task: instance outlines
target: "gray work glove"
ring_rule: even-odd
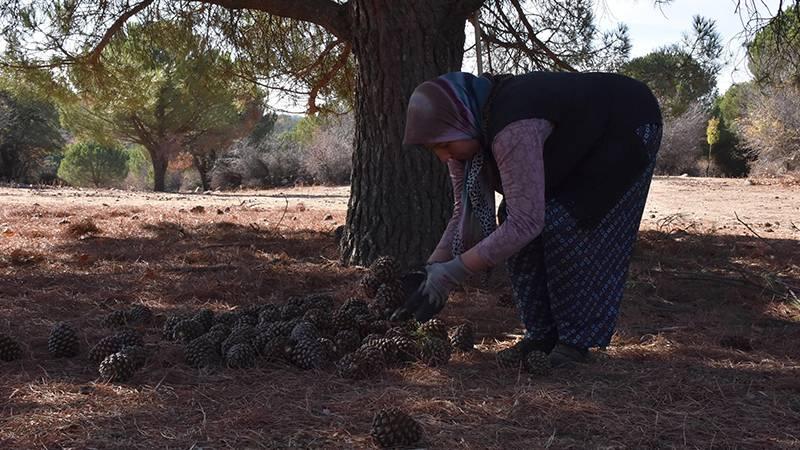
[[[460,256],[446,262],[429,264],[426,268],[426,279],[421,291],[424,302],[416,312],[416,319],[423,322],[429,319],[443,309],[451,291],[466,280],[466,278],[473,274],[463,263]]]

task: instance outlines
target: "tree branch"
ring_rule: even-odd
[[[498,10],[495,12],[493,11],[494,16],[503,24],[505,25],[506,29],[499,29],[499,31],[510,34],[516,42],[516,45],[501,41],[495,37],[486,36],[488,40],[503,48],[510,49],[516,49],[524,53],[532,62],[539,63],[543,63],[541,56],[528,46],[519,34],[515,31],[513,24],[509,18],[501,8],[498,0]]]
[[[340,39],[349,41],[351,32],[347,15],[348,3],[338,4],[330,0],[191,0],[201,3],[217,5],[229,9],[241,9],[256,10],[279,16],[318,24]]]
[[[313,86],[309,95],[308,106],[308,114],[315,114],[319,109],[316,104],[316,99],[320,89],[329,83],[334,77],[337,72],[343,67],[344,67],[351,53],[352,45],[347,43],[335,64],[326,72],[320,78]]]
[[[107,29],[99,43],[95,47],[87,56],[87,59],[90,64],[96,64],[103,50],[108,44],[116,33],[122,28],[128,19],[137,14],[153,3],[154,0],[144,0],[131,9],[127,11],[115,20],[113,24]]]
[[[519,15],[522,22],[528,32],[530,40],[537,46],[558,66],[568,71],[577,72],[577,70],[562,60],[545,45],[542,41],[537,38],[532,26],[525,16],[525,13],[518,0],[510,0]]]

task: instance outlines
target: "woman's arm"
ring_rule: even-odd
[[[554,127],[549,121],[542,119],[526,119],[509,124],[495,137],[492,148],[502,183],[508,214],[507,219],[490,235],[462,255],[462,262],[470,271],[480,271],[498,264],[520,250],[538,236],[544,227],[545,195],[543,151],[544,143]]]
[[[464,168],[464,163],[456,160],[451,160],[447,163],[453,189],[454,201],[454,206],[452,215],[444,232],[437,246],[428,259],[426,263],[449,261],[452,257],[452,239],[455,234],[460,221],[462,208],[461,197],[461,191],[463,186]]]

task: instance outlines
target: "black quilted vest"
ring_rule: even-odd
[[[545,186],[547,199],[556,198],[569,209],[580,222],[590,225],[601,218],[616,202],[650,163],[650,158],[635,130],[641,125],[663,123],[657,101],[647,86],[640,82],[618,74],[594,73],[533,72],[524,75],[497,78],[484,113],[484,142],[491,143],[496,135],[506,126],[516,121],[533,118],[547,119],[555,125],[544,146]]]

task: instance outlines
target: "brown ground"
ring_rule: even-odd
[[[414,366],[388,371],[381,379],[352,382],[327,373],[307,373],[278,364],[254,370],[201,373],[184,366],[179,346],[159,341],[157,328],[149,331],[148,343],[160,346],[157,356],[129,384],[100,383],[96,370],[85,360],[85,350],[107,332],[98,325],[103,314],[134,302],[143,302],[163,314],[204,306],[220,311],[253,303],[284,300],[289,295],[313,291],[332,291],[340,300],[348,296],[361,270],[337,265],[332,230],[344,221],[347,189],[309,188],[216,195],[131,193],[122,191],[0,189],[0,332],[15,336],[25,344],[25,359],[0,365],[0,448],[288,448],[372,448],[368,432],[372,416],[379,407],[400,406],[423,423],[428,448],[800,448],[800,300],[792,301],[786,285],[800,286],[800,186],[746,181],[672,178],[655,180],[634,259],[619,328],[611,346],[591,365],[539,378],[497,367],[492,353],[512,342],[519,330],[514,310],[496,304],[503,290],[458,292],[443,315],[450,324],[471,320],[480,332],[479,352],[457,356],[443,369]],[[47,356],[46,341],[50,326],[63,319],[81,328],[83,355],[73,360],[56,360]],[[89,217],[101,232],[88,236],[69,235],[68,230]],[[749,339],[752,351],[723,346],[730,335]]]

